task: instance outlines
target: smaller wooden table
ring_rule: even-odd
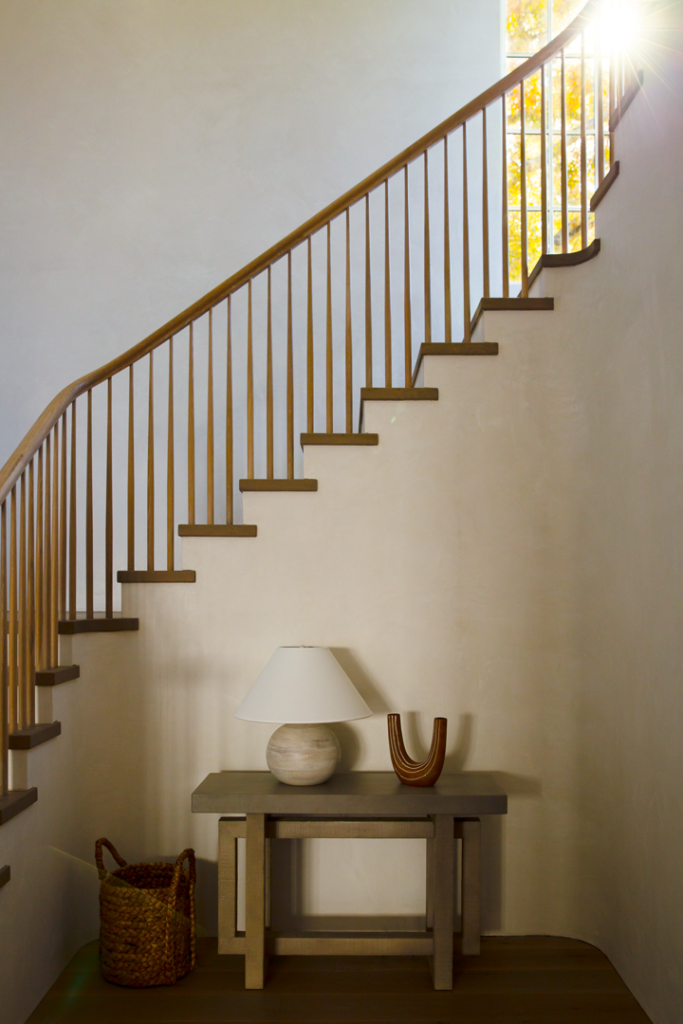
[[[462,953],[479,953],[480,919],[480,816],[507,813],[507,796],[486,774],[442,775],[434,788],[404,787],[393,772],[358,772],[336,775],[320,786],[295,787],[282,784],[269,772],[222,772],[209,775],[192,794],[192,812],[245,815],[242,819],[222,818],[219,823],[218,895],[219,901],[219,953],[245,954],[245,988],[264,987],[266,954],[430,955],[435,989],[452,989],[454,868],[455,839],[463,839],[461,885],[462,913]],[[268,840],[274,838],[424,838],[428,842],[426,932],[371,933],[358,932],[279,934],[266,928],[266,881],[269,873]],[[246,932],[236,931],[236,839],[246,838]]]

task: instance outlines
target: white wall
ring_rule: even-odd
[[[64,0],[56,5],[33,0],[6,0],[0,10],[0,178],[0,345],[4,368],[0,385],[0,464],[5,460],[42,409],[61,387],[107,361],[150,333],[500,77],[500,0],[287,0]]]
[[[547,273],[539,284],[573,310],[572,318],[561,319],[563,360],[557,363],[557,374],[575,380],[580,401],[572,411],[577,420],[574,633],[578,684],[573,698],[577,732],[577,887],[572,896],[581,909],[581,934],[605,950],[656,1024],[679,1024],[683,1005],[683,870],[683,747],[681,743],[683,638],[681,623],[683,584],[683,292],[683,185],[679,168],[683,142],[683,7],[678,3],[652,17],[651,44],[645,54],[645,86],[616,133],[621,175],[597,212],[597,228],[604,250],[585,275]]]
[[[136,342],[500,77],[500,2],[455,0],[195,0],[63,0],[58,4],[9,0],[0,7],[0,174],[0,280],[2,376],[0,380],[0,463],[4,460],[45,405],[61,387]],[[187,796],[203,766],[184,747],[173,757],[157,731],[158,715],[174,730],[176,707],[143,669],[155,652],[150,617],[139,636],[77,638],[72,647],[84,676],[54,693],[54,718],[63,721],[63,736],[30,754],[27,783],[39,786],[39,803],[0,829],[0,864],[10,863],[13,879],[0,893],[0,1018],[4,1024],[20,1024],[78,946],[97,932],[96,876],[92,864],[94,839],[107,833],[130,859],[173,855],[191,840],[202,857],[200,922],[211,932],[215,915],[215,822],[188,818]],[[176,694],[190,719],[195,712],[197,678],[191,673],[191,688]],[[184,654],[168,651],[172,662],[195,665],[196,637]],[[218,748],[208,745],[207,772]],[[167,597],[184,600],[182,588]],[[164,594],[157,615],[165,616]]]
[[[681,35],[670,34],[648,56],[660,60],[616,133],[622,174],[597,213],[601,256],[583,267],[543,273],[537,291],[556,295],[555,313],[487,314],[482,333],[502,346],[496,359],[431,359],[424,380],[441,388],[439,403],[371,407],[367,427],[381,433],[378,449],[306,451],[306,473],[321,480],[318,494],[248,496],[245,520],[259,523],[257,540],[185,541],[184,564],[197,569],[196,585],[126,588],[126,608],[142,617],[138,636],[77,639],[72,650],[85,676],[55,693],[55,716],[65,721],[65,735],[34,756],[31,780],[51,796],[64,777],[78,794],[44,800],[0,831],[0,861],[11,861],[16,878],[0,894],[10,912],[0,919],[5,990],[12,1024],[19,1021],[69,954],[95,928],[92,881],[80,883],[78,860],[66,871],[50,846],[87,861],[96,834],[108,832],[130,858],[173,854],[190,842],[202,859],[204,901],[212,902],[215,818],[189,814],[189,793],[208,771],[261,766],[268,728],[236,721],[230,713],[278,642],[330,644],[375,711],[374,719],[340,728],[346,768],[388,768],[384,715],[388,709],[412,715],[408,741],[416,752],[427,743],[431,716],[445,713],[451,725],[450,767],[494,771],[511,794],[509,817],[485,829],[485,926],[489,931],[562,933],[594,942],[606,951],[656,1024],[677,1024],[680,1018],[683,903],[680,892],[681,808],[681,587],[683,362],[681,358],[683,197],[678,168],[683,132],[680,65]],[[398,907],[390,898],[420,857],[410,844],[395,844],[391,861],[332,843],[308,848],[300,912],[328,917],[354,913],[417,915],[422,897],[416,884]],[[81,909],[78,927],[70,931],[65,910],[55,906],[50,931],[42,926],[45,899],[57,901],[68,876]],[[37,980],[30,999],[8,980],[30,965]],[[61,799],[79,814],[56,825]],[[67,743],[70,720],[78,724],[79,746]],[[212,927],[206,904],[200,920]]]

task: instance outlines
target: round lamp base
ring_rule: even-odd
[[[289,785],[307,786],[321,784],[331,777],[337,766],[341,754],[338,739],[330,727],[324,724],[286,724],[275,730],[269,741],[266,754],[268,767],[278,780]]]

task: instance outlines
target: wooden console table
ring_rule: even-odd
[[[463,839],[461,888],[462,910],[462,953],[479,953],[480,919],[480,816],[507,813],[507,795],[483,773],[443,774],[434,788],[404,787],[393,772],[358,772],[335,775],[322,786],[297,787],[280,784],[270,772],[222,772],[209,775],[192,794],[193,813],[241,814],[244,818],[222,818],[219,823],[218,896],[219,900],[219,953],[245,954],[245,988],[264,988],[266,953],[294,955],[423,955],[430,956],[435,989],[452,989],[455,839]],[[424,838],[428,842],[426,932],[357,932],[281,934],[266,928],[266,880],[269,873],[268,840],[275,838]],[[246,932],[236,931],[236,839],[246,838]]]

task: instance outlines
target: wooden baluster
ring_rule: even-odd
[[[45,482],[44,523],[45,538],[44,547],[44,584],[43,601],[44,609],[43,618],[44,640],[44,654],[47,666],[51,666],[52,639],[51,634],[52,623],[51,612],[51,601],[53,582],[52,533],[52,489],[51,484],[52,472],[51,468],[52,440],[51,434],[48,434],[45,441]]]
[[[68,566],[67,549],[68,522],[67,515],[67,416],[66,410],[62,416],[61,437],[61,465],[60,488],[60,582],[58,619],[66,619],[67,610],[67,570]]]
[[[547,121],[546,98],[546,66],[544,65],[540,68],[541,80],[541,130],[540,134],[541,154],[541,195],[542,245],[542,255],[548,251],[548,200],[547,187]]]
[[[371,263],[369,194],[366,194],[365,199],[365,371],[365,387],[372,388],[373,368],[372,331],[371,290]]]
[[[292,254],[290,249],[287,255],[287,382],[287,472],[288,479],[293,479],[294,475],[294,406],[293,383],[293,331],[292,308]]]
[[[154,378],[153,367],[153,351],[149,352],[149,386],[148,409],[148,448],[147,471],[147,571],[154,571],[155,567],[155,471],[154,448],[154,405],[153,382]]]
[[[94,588],[93,565],[93,479],[92,456],[92,390],[88,390],[87,420],[86,480],[86,530],[85,549],[86,595],[86,618],[94,618]]]
[[[267,273],[267,377],[266,400],[267,422],[267,479],[273,479],[274,473],[274,445],[273,412],[273,364],[272,341],[272,303],[271,280],[271,268],[269,265]]]
[[[18,726],[22,729],[28,727],[28,678],[29,672],[27,644],[27,551],[26,508],[27,504],[26,485],[26,473],[24,470],[20,478],[18,574],[17,624],[18,628],[17,645],[18,676],[17,711]]]
[[[167,571],[174,571],[175,555],[175,483],[174,460],[174,390],[173,335],[169,340],[168,396],[167,456]]]
[[[0,698],[0,772],[1,776],[0,795],[5,795],[9,789],[8,724],[9,718],[9,708],[8,637],[8,604],[7,539],[7,516],[6,501],[0,507]]]
[[[56,666],[59,660],[58,651],[58,605],[60,572],[59,561],[60,550],[59,545],[59,421],[54,425],[53,458],[52,505],[52,520],[51,551],[52,555],[51,584],[49,608],[50,632],[50,664]]]
[[[526,148],[525,127],[526,123],[525,112],[525,90],[524,79],[520,83],[520,199],[521,213],[520,236],[521,276],[521,297],[528,297],[528,240],[527,207],[526,156]]]
[[[69,535],[69,619],[76,620],[77,586],[77,479],[76,475],[77,467],[76,399],[71,404],[72,413],[71,420],[71,456],[70,479],[70,512]]]
[[[405,388],[410,387],[412,378],[412,322],[411,299],[410,264],[409,200],[408,181],[408,165],[404,169],[404,368]]]
[[[226,525],[232,525],[233,521],[233,403],[232,378],[232,327],[231,304],[232,294],[227,297],[227,344],[226,397]]]
[[[507,156],[507,113],[506,94],[503,94],[502,99],[502,228],[502,285],[503,297],[509,297],[509,235],[508,212],[508,179]]]
[[[129,368],[128,427],[128,468],[127,491],[127,570],[133,572],[135,568],[135,441],[134,418],[134,367],[132,363]]]
[[[20,644],[22,652],[22,724],[24,728],[34,724],[32,716],[33,709],[34,667],[31,657],[32,650],[31,623],[31,604],[32,588],[30,584],[30,577],[32,566],[30,543],[32,533],[29,520],[32,503],[29,493],[30,481],[29,471],[25,469],[21,479],[21,499],[22,509],[20,547],[21,557],[20,567],[23,578],[22,591],[22,598],[20,602]]]
[[[444,304],[445,326],[445,343],[452,344],[452,316],[451,291],[450,231],[449,200],[448,140],[448,135],[444,139]]]
[[[28,658],[29,673],[28,686],[28,697],[29,725],[35,724],[35,680],[36,658],[35,635],[35,503],[34,461],[32,458],[28,467],[28,562],[27,566],[28,584],[26,606]]]
[[[44,616],[44,484],[43,480],[44,470],[44,444],[38,449],[37,474],[36,521],[36,570],[35,613],[36,668],[46,668],[44,642],[44,630],[43,626]]]
[[[314,432],[314,357],[313,314],[312,285],[312,240],[309,235],[307,242],[307,269],[308,275],[307,282],[308,286],[307,297],[307,431],[310,433]]]
[[[431,343],[432,338],[431,313],[431,271],[430,222],[429,199],[429,182],[428,151],[426,150],[424,156],[424,315],[425,319],[424,334],[424,343]]]
[[[207,400],[207,523],[213,526],[214,522],[214,396],[213,373],[213,342],[212,319],[213,310],[209,309],[208,335]]]
[[[332,325],[332,297],[331,274],[331,222],[327,223],[327,290],[326,297],[327,301],[326,316],[326,432],[331,434],[334,430],[333,417],[333,348]]]
[[[566,102],[566,68],[564,48],[561,52],[561,191],[561,210],[562,252],[566,253],[568,249],[568,184],[567,151]]]
[[[596,150],[596,169],[597,185],[601,184],[605,174],[604,142],[603,78],[602,51],[602,40],[599,19],[596,19],[595,26],[594,89],[594,115]]]
[[[617,62],[616,55],[616,47],[612,46],[609,57],[609,89],[608,96],[609,100],[608,121],[611,125],[612,115],[615,111],[617,102],[616,89]],[[614,163],[614,133],[611,129],[609,132],[609,157],[610,169]]]
[[[112,377],[107,379],[107,423],[106,446],[106,480],[105,509],[105,618],[113,618],[113,462],[112,439]]]
[[[8,626],[9,630],[8,659],[9,692],[8,725],[10,735],[18,730],[18,680],[17,637],[18,618],[17,595],[17,494],[15,485],[11,490],[10,522],[9,575],[9,613]]]
[[[463,133],[463,254],[463,304],[464,326],[464,342],[468,344],[471,340],[470,284],[469,245],[469,220],[467,150],[466,123],[463,123],[462,129]]]
[[[195,524],[195,415],[194,392],[194,343],[193,332],[194,324],[190,322],[189,329],[188,374],[188,460],[187,464],[188,482],[188,519],[190,524]]]
[[[392,345],[390,264],[389,204],[389,183],[386,179],[385,184],[385,263],[384,286],[385,297],[384,308],[385,343],[385,388],[392,388]]]
[[[248,285],[248,333],[247,356],[247,474],[249,479],[254,479],[254,394],[253,371],[253,318],[252,295],[252,280],[250,279]]]
[[[487,111],[485,106],[482,111],[482,229],[483,251],[483,297],[489,297],[490,293],[489,250],[489,211],[488,188],[488,160],[487,151],[488,147],[487,130]]]
[[[351,299],[351,269],[350,246],[350,211],[347,207],[346,214],[346,264],[345,287],[345,363],[346,433],[353,433],[353,375],[352,340]]]
[[[582,249],[588,246],[588,208],[587,185],[587,146],[586,123],[586,84],[585,61],[585,33],[581,32],[581,75],[580,79],[581,95],[581,188],[581,229]]]

